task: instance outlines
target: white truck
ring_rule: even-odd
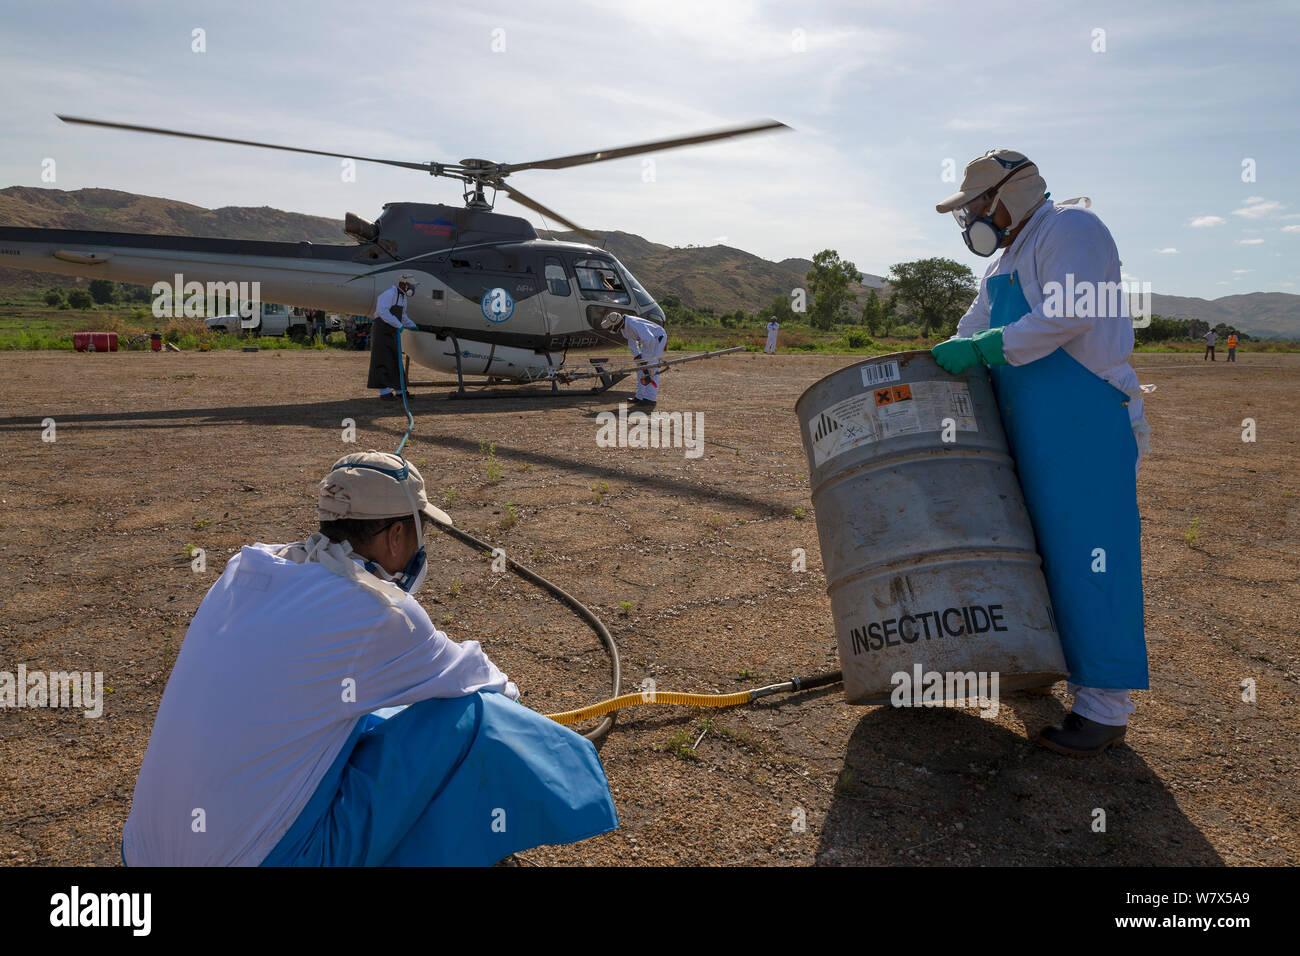
[[[280,304],[263,302],[257,315],[249,316],[230,314],[205,319],[205,324],[210,330],[235,334],[266,336],[282,336],[287,334],[294,338],[307,339],[320,325],[325,333],[342,329],[342,319],[336,315],[326,316],[324,313]]]

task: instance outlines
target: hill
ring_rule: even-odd
[[[269,207],[226,207],[210,209],[178,201],[106,189],[63,190],[21,186],[0,189],[0,223],[16,226],[119,231],[339,244],[347,241],[340,220],[283,211]],[[717,312],[756,311],[777,296],[788,296],[793,288],[806,286],[805,275],[813,263],[798,257],[774,262],[726,245],[671,247],[623,231],[597,232],[599,243],[618,257],[658,298],[672,292],[691,308],[711,307]],[[1258,337],[1300,338],[1300,295],[1258,292],[1227,296],[1214,300],[1153,294],[1153,311],[1170,318],[1200,318],[1213,325],[1224,321]],[[0,289],[24,291],[69,284],[69,278],[42,273],[0,270]],[[889,292],[881,276],[864,273],[864,284],[853,287],[861,303],[870,287]],[[553,238],[587,241],[575,233],[559,232]]]

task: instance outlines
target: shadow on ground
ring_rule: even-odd
[[[307,427],[337,431],[345,418],[351,419],[359,430],[389,434],[395,446],[407,430],[406,416],[400,404],[372,399],[350,399],[331,402],[106,412],[62,413],[50,410],[62,435],[80,428],[96,430],[140,430],[252,424]],[[660,474],[636,474],[625,469],[585,462],[556,453],[563,444],[552,444],[549,451],[537,451],[495,443],[496,455],[516,463],[527,462],[594,478],[617,477],[622,483],[747,509],[759,515],[785,514],[790,508],[780,501],[769,501],[732,489],[710,488],[700,483]],[[513,399],[440,402],[417,399],[410,408],[417,421],[416,439],[421,443],[467,454],[480,452],[479,442],[450,435],[429,433],[428,429],[437,426],[442,413],[506,412],[537,409],[539,403]],[[37,436],[43,427],[39,415],[0,417],[0,433],[28,431]],[[582,417],[593,418],[602,410],[615,411],[623,398],[600,401]],[[593,402],[592,397],[565,397],[546,403],[542,408]]]
[[[916,711],[877,706],[861,719],[850,738],[841,775],[821,831],[816,860],[819,865],[956,864],[1011,865],[1222,865],[1222,859],[1181,810],[1161,780],[1135,751],[1124,745],[1094,759],[1061,757],[1031,743],[1026,737],[966,709],[935,708]],[[1058,701],[1029,703],[1013,698],[1010,704],[1034,734],[1046,722],[1055,723],[1065,714]],[[1105,832],[1094,832],[1097,809],[1105,812]]]

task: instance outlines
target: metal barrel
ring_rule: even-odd
[[[975,697],[969,674],[998,675],[998,691],[1045,684],[1066,677],[1066,668],[1030,520],[1009,451],[988,373],[982,364],[958,377],[939,368],[928,351],[908,351],[877,357],[837,371],[810,386],[795,403],[809,469],[822,561],[827,579],[848,703],[885,703],[903,680],[942,675],[941,701]]]

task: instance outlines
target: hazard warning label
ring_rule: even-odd
[[[956,431],[979,432],[968,388],[965,382],[920,382],[886,386],[880,385],[821,410],[808,420],[807,425],[812,442],[814,464],[819,467],[826,461],[865,444],[907,435],[942,431],[949,420]]]

